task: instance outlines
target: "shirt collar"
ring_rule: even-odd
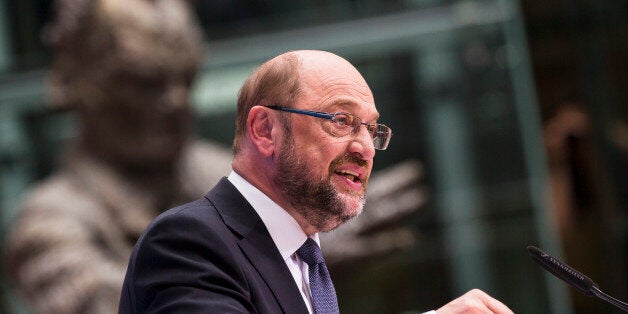
[[[260,217],[270,234],[284,261],[291,257],[300,247],[306,241],[307,237],[298,223],[291,215],[262,192],[233,170],[229,175],[228,179],[251,205]],[[315,234],[311,237],[320,245],[318,234]]]

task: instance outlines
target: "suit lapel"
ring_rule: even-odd
[[[286,313],[306,313],[307,309],[304,304],[303,299],[293,278],[290,272],[272,240],[270,241],[272,246],[269,246],[267,242],[270,236],[263,237],[257,236],[249,236],[243,239],[239,244],[242,250],[249,260],[257,270],[271,290]],[[266,234],[268,234],[263,224],[259,224],[263,229]]]
[[[262,221],[252,207],[227,179],[223,178],[209,194],[205,197],[212,202],[222,217],[225,223],[240,239],[238,244],[243,252],[273,293],[285,313],[307,313],[307,309],[296,284],[286,264]]]

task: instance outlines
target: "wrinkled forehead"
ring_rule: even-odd
[[[348,61],[341,57],[331,53],[323,51],[301,51],[297,53],[300,61],[301,71],[302,74],[314,74],[315,76],[326,77],[330,77],[350,79],[361,85],[367,85],[364,79],[357,69]]]
[[[316,105],[327,106],[341,104],[344,106],[359,105],[369,110],[375,110],[374,97],[366,81],[356,68],[346,60],[342,58],[332,54],[322,52],[311,56],[307,56],[302,59],[302,65],[300,73],[301,81],[303,84],[304,94],[317,103]]]

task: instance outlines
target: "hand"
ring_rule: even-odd
[[[508,307],[499,301],[491,297],[484,292],[478,289],[473,289],[462,296],[454,300],[437,310],[436,313],[440,314],[459,313],[513,313]]]

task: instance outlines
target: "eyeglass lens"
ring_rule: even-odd
[[[346,136],[350,134],[357,134],[360,128],[363,124],[359,117],[346,113],[337,113],[333,115],[332,121],[336,127],[335,134],[337,136]],[[364,124],[367,128],[373,140],[374,148],[381,150],[386,149],[389,142],[391,131],[387,126],[373,123],[374,124]]]
[[[362,123],[360,118],[349,113],[329,113],[295,109],[272,105],[266,106],[266,107],[271,109],[293,113],[307,115],[319,118],[328,119],[332,121],[332,129],[328,130],[335,136],[342,137],[352,134],[357,134],[361,126],[364,125],[367,127],[368,131],[372,138],[375,149],[381,150],[385,150],[389,143],[392,133],[391,129],[383,124],[371,123],[372,124]]]

